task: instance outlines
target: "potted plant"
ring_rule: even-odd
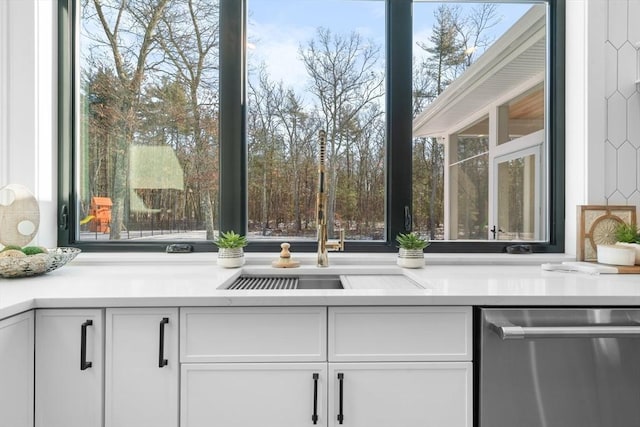
[[[246,237],[242,235],[238,234],[232,230],[230,231],[221,233],[219,237],[213,243],[218,246],[218,265],[227,268],[233,268],[242,266],[245,263],[244,252],[243,248],[248,244]]]
[[[631,246],[635,251],[635,264],[640,266],[640,232],[636,224],[628,224],[623,222],[619,224],[616,228],[615,232],[616,244],[618,245]]]
[[[405,234],[401,233],[396,237],[399,249],[397,264],[402,267],[409,268],[421,268],[424,264],[424,248],[430,245],[429,240],[421,237],[417,234],[413,232]]]

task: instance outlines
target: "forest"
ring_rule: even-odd
[[[80,219],[91,213],[92,197],[109,197],[112,202],[108,239],[129,239],[132,230],[175,229],[204,231],[203,237],[211,241],[217,234],[219,148],[219,9],[216,0],[82,0],[80,47],[80,118],[79,175]],[[386,141],[384,48],[354,31],[343,33],[319,26],[311,39],[299,41],[298,56],[307,73],[305,97],[284,81],[273,79],[265,63],[248,63],[246,133],[248,172],[248,233],[253,237],[285,236],[314,237],[318,178],[318,132],[322,129],[327,133],[328,232],[341,227],[349,240],[379,240],[384,238]],[[434,27],[428,39],[415,41],[413,77],[413,112],[416,116],[474,61],[493,40],[491,29],[500,21],[496,3],[480,3],[469,9],[443,2],[434,12]],[[434,137],[413,139],[413,228],[433,239],[441,238],[444,210],[443,202],[444,148]]]

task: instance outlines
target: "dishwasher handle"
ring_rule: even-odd
[[[531,339],[536,338],[543,339],[566,338],[640,338],[640,326],[544,326],[524,327],[511,324],[503,324],[489,323],[489,328],[492,330],[503,340]]]

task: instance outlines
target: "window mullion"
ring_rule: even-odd
[[[392,243],[398,233],[405,233],[411,230],[412,194],[412,107],[411,103],[412,95],[412,0],[387,0],[387,24],[386,28],[387,50],[387,96],[386,100],[387,114],[387,205],[386,217],[387,221],[387,242]]]
[[[219,210],[219,226],[221,230],[233,230],[242,234],[246,234],[247,214],[247,180],[246,176],[247,160],[244,104],[246,97],[246,62],[245,45],[246,31],[246,0],[220,0],[220,49],[219,70],[220,88],[219,136],[220,146],[219,171],[220,189]]]

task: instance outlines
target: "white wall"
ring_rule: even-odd
[[[566,252],[575,255],[576,225],[576,206],[582,204],[621,204],[640,205],[640,94],[633,85],[635,67],[633,46],[640,41],[640,0],[567,0],[567,80],[566,87],[567,101],[566,124],[567,159],[566,168]],[[54,246],[56,233],[56,203],[54,95],[55,85],[55,0],[0,0],[0,186],[12,182],[24,184],[33,189],[41,204],[42,216],[39,243],[48,246]]]
[[[567,183],[566,252],[575,254],[576,228],[576,206],[581,204],[640,205],[640,93],[635,88],[636,58],[635,44],[640,41],[640,27],[637,22],[640,15],[640,0],[567,0],[567,31],[566,60],[567,80],[566,100],[567,104],[566,137],[567,146],[566,177]]]
[[[56,176],[54,94],[56,77],[55,66],[56,39],[54,29],[56,1],[52,0],[0,0],[0,187],[10,183],[16,183],[28,186],[39,201],[41,212],[40,231],[34,243],[50,247],[56,246]]]

